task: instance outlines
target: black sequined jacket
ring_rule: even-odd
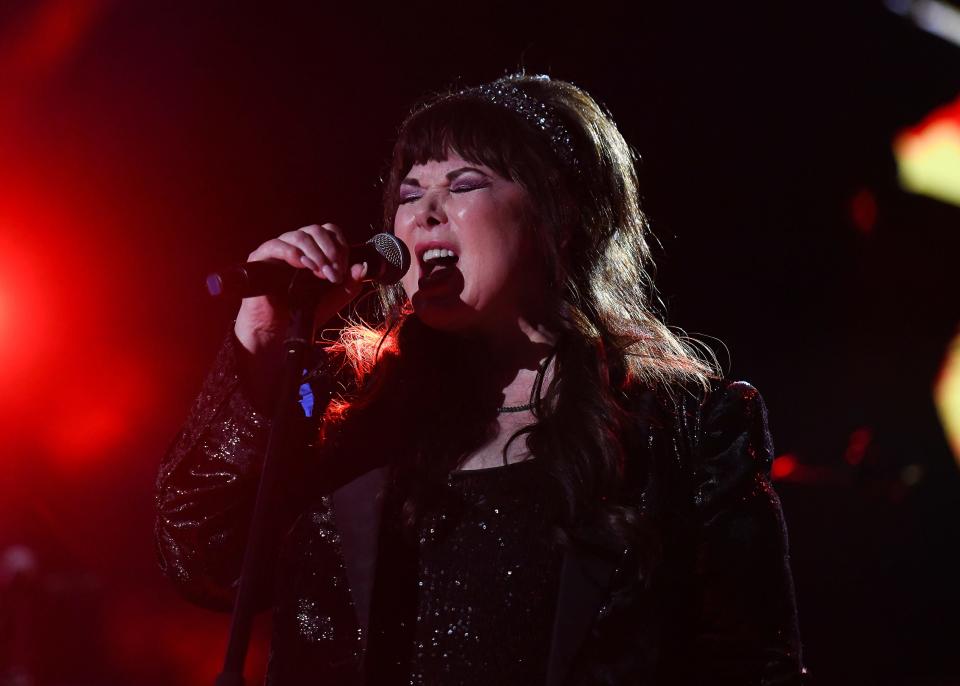
[[[648,390],[638,396],[637,440],[630,444],[659,470],[657,501],[664,559],[651,583],[640,583],[627,563],[574,545],[564,553],[548,668],[547,685],[801,684],[801,654],[785,527],[779,501],[768,478],[773,454],[764,403],[755,388],[744,382],[718,382],[707,398],[677,393],[674,400]],[[381,527],[380,498],[386,468],[363,460],[339,459],[336,479],[327,478],[305,454],[291,458],[291,476],[286,480],[284,534],[276,564],[273,595],[262,602],[273,607],[273,635],[267,685],[362,685],[368,645],[376,643],[378,602],[394,575],[376,568]],[[189,600],[207,607],[228,610],[232,605],[269,422],[246,399],[237,376],[237,342],[231,337],[222,349],[189,418],[165,456],[158,476],[156,540],[161,567]],[[369,676],[379,671],[366,666],[367,683],[380,680]]]

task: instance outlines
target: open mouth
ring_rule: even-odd
[[[446,248],[432,248],[423,252],[420,257],[422,278],[427,279],[434,275],[438,275],[457,263],[459,258],[455,252]]]

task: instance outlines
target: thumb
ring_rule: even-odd
[[[368,272],[368,266],[366,262],[362,262],[362,263],[351,265],[350,270],[349,281],[361,282]]]

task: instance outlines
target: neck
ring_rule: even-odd
[[[543,325],[534,323],[519,317],[515,327],[505,335],[502,331],[496,336],[486,337],[486,343],[492,360],[496,361],[495,371],[498,385],[502,393],[504,406],[524,405],[530,401],[531,393],[541,365],[551,357],[557,341],[557,336]],[[552,375],[552,362],[545,371],[543,387],[546,388]]]

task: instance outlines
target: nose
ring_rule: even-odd
[[[439,193],[427,193],[422,199],[415,214],[415,220],[418,226],[425,228],[432,228],[447,222],[447,216],[445,211],[444,204]]]

